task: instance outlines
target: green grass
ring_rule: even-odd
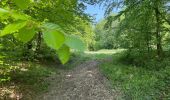
[[[166,100],[170,99],[170,77],[169,79],[170,73],[170,66],[168,66],[158,71],[157,71],[153,69],[152,70],[141,67],[136,66],[128,65],[121,63],[120,59],[122,55],[121,53],[115,53],[113,56],[113,61],[111,62],[105,62],[99,66],[101,70],[105,75],[110,80],[113,87],[114,88],[120,88],[120,89],[124,95],[122,97],[126,100]]]
[[[94,51],[85,51],[84,53],[80,52],[74,52],[76,58],[77,57],[80,61],[83,60],[83,61],[90,60],[100,60],[112,57],[115,53],[118,53],[124,51],[124,49],[118,49],[112,50],[102,49],[104,50]]]

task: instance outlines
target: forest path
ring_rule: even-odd
[[[88,61],[84,62],[73,69],[69,71],[61,71],[61,74],[52,76],[47,80],[51,81],[51,85],[49,91],[46,93],[38,97],[38,100],[115,100],[116,98],[117,93],[115,93],[111,87],[107,78],[102,75],[98,67],[98,66],[100,63],[99,61],[93,60],[92,61]]]

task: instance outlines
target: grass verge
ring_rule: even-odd
[[[104,73],[107,78],[111,81],[113,88],[120,88],[124,95],[123,96],[124,99],[127,100],[169,100],[170,98],[170,77],[169,79],[170,73],[170,66],[166,66],[166,67],[161,69],[161,70],[148,69],[136,66],[129,65],[121,63],[120,59],[122,55],[121,53],[115,53],[113,56],[113,61],[109,62],[103,62],[100,66],[101,71]]]

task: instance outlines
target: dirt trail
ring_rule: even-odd
[[[59,75],[56,75],[52,77],[50,79],[52,83],[50,90],[46,93],[38,98],[38,100],[115,100],[116,98],[116,93],[114,93],[109,84],[108,80],[103,76],[99,70],[98,65],[99,65],[98,61],[87,61],[80,65],[79,65],[72,70],[67,72],[63,72]]]

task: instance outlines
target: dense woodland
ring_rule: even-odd
[[[16,88],[11,89],[25,93],[24,89],[34,92],[31,93],[40,93],[45,90],[48,90],[48,84],[41,82],[45,77],[50,76],[53,71],[58,69],[54,67],[49,67],[54,65],[63,67],[67,69],[71,69],[77,64],[82,63],[88,60],[101,60],[111,58],[112,62],[102,62],[99,66],[102,72],[111,82],[114,87],[120,87],[122,98],[117,100],[170,100],[170,0],[0,0],[0,85],[0,99],[8,100],[8,95],[11,93],[3,92],[5,89],[11,91],[8,87],[14,84]],[[86,5],[98,5],[105,10],[105,17],[96,23],[94,19],[95,17],[85,12],[86,8]],[[114,9],[119,9],[118,13],[113,12]],[[34,86],[35,84],[40,82],[41,84]],[[27,73],[22,71],[26,69]],[[84,52],[92,52],[88,54]]]

